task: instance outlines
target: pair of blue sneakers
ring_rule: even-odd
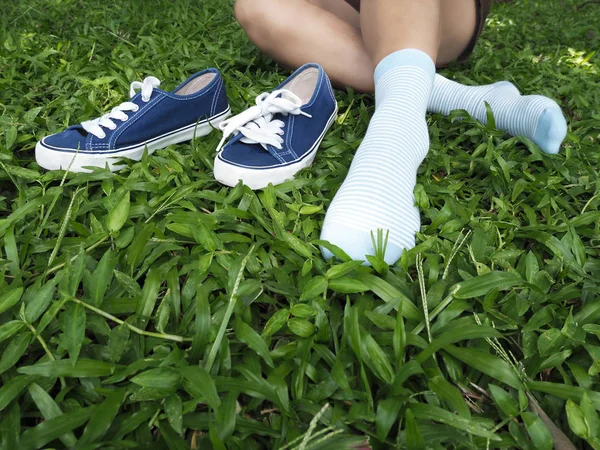
[[[146,148],[151,153],[162,148],[209,134],[215,126],[224,131],[213,166],[216,180],[228,186],[235,186],[241,180],[252,189],[262,189],[270,183],[277,184],[293,178],[298,171],[311,165],[321,142],[336,118],[337,105],[330,81],[322,68],[316,64],[308,64],[301,67],[272,92],[257,96],[256,105],[232,118],[222,77],[217,69],[208,69],[193,75],[171,92],[158,89],[160,82],[156,77],[148,77],[142,82],[132,82],[130,90],[130,100],[119,105],[103,116],[71,127],[62,132],[43,138],[36,146],[35,153],[38,164],[48,170],[68,169],[74,172],[86,171],[93,167],[108,167],[113,171],[123,167],[122,158],[140,160]]]

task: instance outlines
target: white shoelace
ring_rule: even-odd
[[[131,102],[124,102],[112,109],[110,113],[104,115],[99,118],[82,122],[81,125],[87,132],[101,139],[105,138],[106,134],[102,127],[114,130],[117,126],[112,119],[123,121],[128,120],[129,116],[124,112],[131,111],[135,112],[139,110],[139,106]],[[135,81],[131,83],[130,90],[130,98],[134,96],[137,90],[141,88],[141,97],[144,102],[149,102],[153,89],[160,85],[160,81],[155,76],[146,77],[143,82]]]
[[[284,141],[282,137],[284,122],[280,120],[272,120],[274,115],[279,113],[285,115],[289,114],[296,115],[302,115],[312,119],[311,115],[300,110],[304,102],[296,95],[288,90],[282,89],[267,93],[263,93],[256,98],[256,105],[237,115],[221,122],[219,126],[223,132],[223,136],[217,148],[217,153],[221,150],[227,140],[231,135],[241,133],[244,137],[240,140],[245,143],[260,144],[266,151],[268,144],[280,150]]]

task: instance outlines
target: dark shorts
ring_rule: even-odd
[[[489,13],[492,1],[493,0],[475,0],[477,8],[477,19],[476,28],[472,38],[467,47],[457,59],[458,62],[462,62],[468,59],[471,54],[472,53],[483,30],[485,25],[485,21]],[[346,0],[346,2],[353,6],[356,10],[360,10],[360,0]]]

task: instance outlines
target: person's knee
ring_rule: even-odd
[[[278,10],[279,0],[236,0],[235,7],[235,14],[236,18],[252,42],[263,51],[267,51],[274,45],[274,41],[282,38],[285,33],[285,28],[278,19]]]
[[[268,10],[269,12],[269,3],[273,2],[270,0],[236,0],[235,5],[235,17],[242,27],[248,33],[265,25],[265,24],[269,19]]]

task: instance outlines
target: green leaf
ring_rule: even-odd
[[[361,261],[351,261],[333,266],[326,272],[326,278],[330,280],[342,277],[353,271],[364,263]]]
[[[222,403],[216,413],[216,423],[219,437],[221,441],[226,442],[230,436],[234,433],[237,415],[237,402],[238,394],[235,392],[230,392],[224,396]]]
[[[0,446],[4,449],[15,449],[19,448],[18,443],[21,433],[21,409],[18,403],[16,402],[1,416],[0,423]]]
[[[204,353],[209,342],[210,336],[211,320],[212,320],[208,294],[209,294],[205,286],[201,284],[198,287],[196,291],[196,302],[195,331],[192,343],[192,351],[190,357],[195,361],[199,360]],[[176,430],[177,432],[177,428],[173,427]]]
[[[300,301],[305,301],[319,296],[325,292],[327,288],[328,284],[327,279],[322,276],[318,276],[311,279],[306,285],[300,297]]]
[[[400,305],[401,308],[401,312],[405,318],[412,321],[419,322],[423,320],[423,316],[419,309],[411,302],[411,300],[390,284],[377,276],[361,272],[355,273],[355,278],[363,283],[376,295],[386,302]]]
[[[508,417],[512,418],[518,416],[520,411],[516,400],[504,389],[498,386],[493,384],[489,384],[488,388],[497,407],[502,412]]]
[[[101,361],[80,358],[75,365],[68,359],[53,361],[48,361],[29,366],[23,366],[17,369],[18,373],[30,375],[35,375],[45,377],[76,377],[80,378],[91,377],[101,377],[110,375],[115,371],[115,366]]]
[[[175,432],[182,436],[183,431],[183,404],[181,398],[176,394],[171,394],[165,399],[164,408],[165,413],[167,417],[169,423]]]
[[[28,323],[33,323],[43,314],[50,305],[54,296],[57,280],[53,279],[46,283],[40,288],[30,287],[27,292],[26,295],[31,291],[32,300],[26,305],[25,312],[25,318]]]
[[[307,338],[311,336],[315,333],[316,329],[315,325],[308,321],[304,319],[294,318],[290,318],[287,323],[289,329],[296,335],[305,338]]]
[[[537,343],[540,356],[546,356],[559,351],[566,339],[561,332],[561,331],[555,328],[551,328],[540,335]]]
[[[310,215],[322,211],[322,206],[314,205],[304,205],[306,206],[302,206],[299,210],[299,213],[303,215]]]
[[[332,367],[331,374],[332,378],[341,389],[345,391],[350,391],[350,386],[348,378],[340,361],[339,356],[335,361]]]
[[[402,400],[398,398],[388,398],[380,401],[377,406],[377,412],[375,420],[378,439],[384,440],[386,439],[392,427],[397,420],[399,412],[403,404]]]
[[[75,366],[82,346],[85,333],[86,321],[86,314],[85,309],[81,304],[71,303],[63,315],[64,330],[65,336],[65,341],[71,362]]]
[[[130,329],[124,324],[123,324],[116,327],[111,330],[107,346],[107,349],[109,360],[113,362],[118,362],[121,358],[126,349],[128,343],[130,338]]]
[[[485,374],[516,389],[522,388],[521,380],[513,368],[504,360],[485,351],[473,348],[462,348],[449,345],[443,349],[464,363]]]
[[[394,372],[387,355],[381,348],[373,338],[363,327],[360,328],[361,348],[362,346],[361,352],[366,363],[380,379],[389,384],[392,383],[394,376]]]
[[[36,383],[32,383],[28,388],[32,399],[42,414],[45,420],[49,420],[62,415],[63,413],[59,406],[49,394]],[[74,446],[77,441],[75,435],[70,431],[59,437],[62,443],[69,448]]]
[[[400,364],[404,360],[404,356],[406,344],[406,330],[402,313],[397,313],[396,316],[395,326],[393,336],[393,347],[397,363]]]
[[[141,373],[132,378],[131,381],[135,384],[145,387],[163,389],[175,389],[179,384],[181,380],[181,376],[178,370],[172,368],[163,367],[159,368],[153,369]]]
[[[133,296],[137,297],[142,295],[142,290],[137,282],[130,277],[124,273],[117,270],[113,270],[113,273],[119,284],[128,292]]]
[[[0,314],[9,309],[19,302],[23,293],[23,287],[16,287],[18,288],[11,289],[5,293],[0,296]]]
[[[453,385],[438,375],[430,379],[429,386],[432,391],[436,394],[439,399],[443,401],[448,405],[450,410],[454,411],[461,416],[469,419],[471,415],[469,407],[465,401],[461,392]]]
[[[113,254],[109,248],[104,254],[90,277],[90,286],[91,290],[90,295],[92,302],[96,307],[100,307],[104,299],[104,296],[112,278],[112,262]]]
[[[483,296],[494,290],[507,290],[516,286],[521,286],[525,284],[525,281],[516,274],[509,272],[502,272],[494,271],[473,278],[469,280],[460,282],[457,286],[459,287],[458,291],[454,294],[455,297],[461,299],[466,299]]]
[[[536,414],[529,412],[524,412],[522,415],[528,433],[534,445],[537,450],[553,450],[553,441],[552,436],[548,428]]]
[[[406,423],[405,427],[406,445],[407,449],[412,450],[426,450],[425,442],[421,433],[418,427],[415,419],[414,414],[411,409],[407,409],[405,417]]]
[[[210,375],[202,368],[195,366],[189,366],[181,369],[181,373],[186,380],[188,385],[191,389],[192,395],[201,397],[206,401],[209,406],[215,410],[219,407],[221,401],[218,395],[214,381]]]
[[[566,410],[568,422],[570,427],[574,434],[581,438],[586,439],[590,438],[590,430],[587,424],[584,412],[576,403],[571,400],[567,400],[566,405]]]
[[[148,247],[148,243],[154,232],[156,225],[153,223],[149,223],[144,225],[128,248],[127,255],[128,264],[131,270],[137,268],[141,260],[144,253]]]
[[[23,393],[25,389],[29,384],[35,380],[35,377],[22,375],[23,376],[17,376],[11,379],[5,383],[0,387],[0,413],[16,398]]]
[[[600,393],[595,391],[587,390],[579,387],[556,383],[535,381],[528,381],[527,386],[532,390],[545,393],[566,400],[570,399],[574,401],[581,402],[584,394],[588,395],[595,408],[600,411]]]
[[[369,287],[364,283],[354,278],[344,277],[336,278],[329,281],[329,289],[330,289],[338,293],[347,294],[364,292],[369,290]]]
[[[291,315],[295,317],[302,318],[309,318],[315,316],[317,313],[315,309],[311,306],[307,304],[301,303],[293,305],[290,311]]]
[[[95,442],[104,437],[110,438],[112,436],[106,436],[106,434],[117,415],[125,399],[126,393],[126,389],[116,389],[108,395],[101,404],[97,406],[89,422],[85,428],[83,434],[79,440],[78,445],[82,447],[93,442]]]
[[[13,146],[16,141],[17,137],[17,129],[15,126],[11,126],[6,129],[5,134],[5,146],[7,150],[10,150]]]
[[[16,364],[26,351],[32,339],[32,335],[28,331],[22,333],[11,340],[6,347],[0,359],[0,374],[5,372]]]
[[[176,432],[170,425],[169,423],[163,421],[159,423],[159,428],[166,443],[169,450],[189,450],[189,446],[183,438],[179,435]]]
[[[91,81],[91,84],[95,86],[99,86],[112,83],[116,78],[117,77],[111,76],[101,76]]]
[[[475,323],[470,324],[465,324],[460,327],[454,328],[444,332],[433,340],[416,358],[418,362],[423,363],[436,352],[450,344],[465,340],[472,340],[480,338],[484,338],[501,337],[502,335],[495,329],[487,325],[479,325]]]
[[[141,298],[138,304],[137,315],[142,317],[144,320],[144,329],[147,323],[145,319],[151,317],[155,307],[162,280],[160,272],[154,269],[150,269],[145,280]]]
[[[265,325],[261,336],[265,337],[269,337],[273,335],[287,324],[290,315],[289,310],[284,308],[277,311],[271,316]]]
[[[410,408],[416,418],[424,420],[431,420],[442,423],[457,429],[467,432],[471,434],[489,439],[493,441],[499,441],[501,439],[491,431],[479,425],[474,421],[472,419],[459,416],[453,413],[429,404],[417,403],[411,403]]]
[[[124,195],[121,198],[109,212],[107,218],[107,228],[111,234],[114,234],[120,230],[128,219],[130,207],[130,192],[126,191]]]
[[[580,406],[585,418],[586,423],[588,427],[590,434],[589,432],[591,438],[600,437],[600,418],[588,394],[584,392],[581,402]]]
[[[35,450],[43,447],[47,444],[58,438],[66,433],[70,432],[83,425],[92,415],[96,410],[93,408],[79,408],[74,411],[62,415],[45,421],[38,425],[25,431],[21,437],[19,444],[19,450]]]
[[[19,320],[15,320],[13,321],[7,322],[1,325],[0,326],[0,343],[11,337],[24,327],[24,323]]]
[[[248,325],[240,320],[236,320],[234,324],[235,333],[237,338],[253,350],[260,356],[261,356],[268,366],[274,367],[273,361],[269,353],[269,350],[267,345],[261,336]]]

